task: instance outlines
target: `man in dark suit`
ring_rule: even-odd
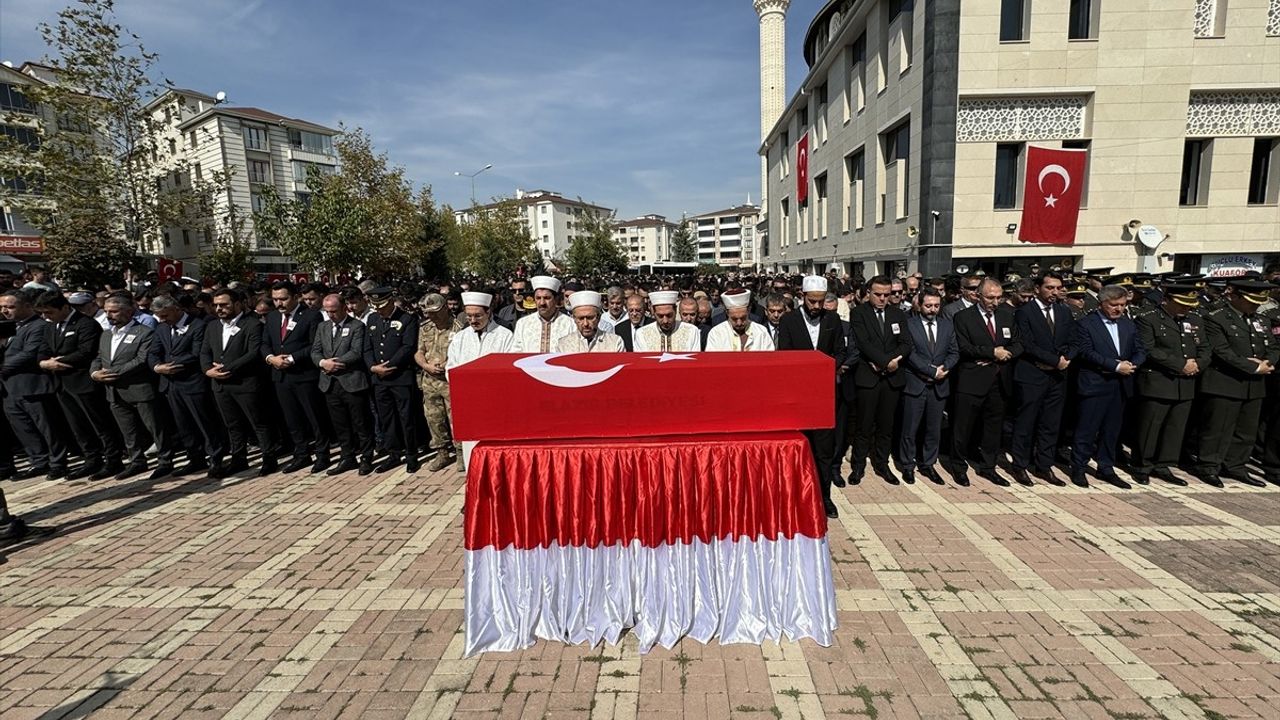
[[[967,275],[961,278],[961,297],[943,308],[942,317],[949,320],[953,320],[956,314],[973,306],[978,303],[978,296],[979,288],[983,278],[975,275]]]
[[[1011,401],[1012,389],[1011,365],[1022,352],[1013,311],[1003,303],[1003,286],[997,279],[987,277],[978,284],[977,304],[957,313],[953,319],[960,357],[952,394],[954,402],[952,466],[950,470],[960,485],[968,485],[967,466],[976,465],[980,476],[999,486],[1010,485],[995,469],[1001,452],[1002,428],[1006,408]],[[972,451],[975,433],[977,435],[976,454]]]
[[[175,471],[174,475],[196,474],[222,464],[227,451],[225,432],[213,400],[208,377],[201,371],[200,354],[204,344],[206,322],[192,316],[182,304],[187,298],[176,299],[162,295],[152,301],[152,310],[158,321],[149,363],[159,378],[159,391],[164,394],[186,450],[188,463]]]
[[[1197,382],[1211,361],[1212,353],[1205,334],[1203,318],[1195,311],[1199,305],[1199,290],[1193,285],[1174,284],[1163,287],[1163,297],[1159,308],[1136,319],[1137,333],[1148,354],[1147,362],[1137,371],[1136,390],[1139,397],[1136,416],[1136,432],[1131,475],[1138,484],[1147,484],[1151,475],[1174,485],[1186,485],[1185,481],[1173,475],[1172,469],[1178,462],[1197,389]]]
[[[636,292],[626,300],[626,308],[627,320],[614,326],[613,332],[621,338],[627,352],[634,352],[634,334],[640,328],[653,322],[652,318],[647,317],[645,313],[645,298]]]
[[[263,333],[262,353],[268,365],[276,399],[292,441],[295,457],[281,469],[286,473],[292,473],[312,464],[311,472],[319,472],[330,466],[330,441],[324,420],[323,402],[318,387],[320,372],[312,360],[311,353],[316,329],[322,320],[319,312],[301,304],[299,293],[290,281],[278,281],[272,285],[271,296],[275,309],[267,315]]]
[[[259,404],[262,331],[262,324],[253,314],[244,312],[244,298],[237,289],[224,288],[213,292],[212,303],[216,320],[207,324],[200,359],[202,369],[212,383],[214,398],[230,436],[230,460],[228,464],[214,466],[209,473],[210,477],[223,478],[248,469],[247,456],[248,434],[252,433],[257,437],[262,455],[258,476],[262,477],[275,473],[278,468],[274,438]]]
[[[379,287],[367,293],[374,311],[367,325],[366,364],[373,375],[373,392],[387,457],[374,469],[378,472],[387,472],[400,465],[402,456],[408,473],[416,472],[420,467],[417,427],[421,404],[414,401],[417,367],[413,358],[416,351],[419,323],[415,316],[400,309],[394,300],[391,288]]]
[[[157,389],[157,381],[148,364],[154,336],[153,330],[135,319],[137,310],[132,297],[125,292],[108,296],[103,307],[111,327],[99,337],[99,351],[90,368],[90,377],[105,387],[107,400],[121,431],[129,456],[129,464],[114,477],[124,479],[144,472],[148,465],[145,453],[154,440],[157,450],[157,465],[149,479],[155,481],[172,474],[175,445],[171,419]]]
[[[1205,316],[1206,336],[1212,352],[1212,362],[1201,379],[1200,391],[1204,399],[1204,415],[1195,474],[1209,484],[1220,484],[1219,475],[1261,488],[1265,482],[1249,474],[1246,465],[1257,438],[1268,376],[1275,374],[1280,363],[1280,341],[1273,335],[1270,321],[1258,313],[1258,308],[1265,303],[1273,286],[1265,281],[1239,279],[1230,281],[1223,306]]]
[[[6,342],[0,373],[5,392],[4,409],[16,436],[26,451],[30,465],[26,471],[15,476],[24,479],[44,474],[50,479],[66,478],[68,470],[67,448],[55,429],[59,411],[53,379],[39,365],[46,348],[46,323],[34,310],[30,294],[21,290],[12,289],[0,294],[0,315],[16,324],[15,334]]]
[[[84,457],[84,463],[69,475],[69,479],[87,478],[98,480],[113,476],[124,468],[121,462],[123,443],[101,385],[90,379],[90,366],[99,353],[98,341],[103,329],[97,322],[74,309],[61,293],[49,291],[37,298],[35,306],[47,322],[45,358],[40,361],[40,367],[51,374],[55,385],[59,404]]]
[[[906,381],[906,373],[901,363],[912,352],[912,343],[907,328],[907,315],[898,307],[891,303],[892,285],[889,277],[877,276],[868,283],[868,302],[851,309],[847,347],[856,348],[857,354],[848,353],[843,364],[842,390],[854,416],[849,420],[853,426],[853,459],[849,483],[856,484],[862,480],[868,456],[876,473],[892,485],[899,482],[889,466],[894,426],[901,390]]]
[[[1138,368],[1145,362],[1147,355],[1134,323],[1126,314],[1129,292],[1121,286],[1108,285],[1099,293],[1099,310],[1087,316],[1076,324],[1076,360],[1079,364],[1077,383],[1080,409],[1072,450],[1071,482],[1080,487],[1088,486],[1085,475],[1089,459],[1097,458],[1099,478],[1124,490],[1131,486],[1114,472],[1115,458],[1127,400],[1133,395],[1133,381]]]
[[[370,380],[364,363],[368,343],[365,325],[349,315],[339,295],[331,294],[323,299],[323,308],[330,318],[319,325],[315,333],[311,354],[312,362],[319,368],[318,389],[324,398],[337,435],[341,454],[341,461],[329,469],[328,475],[337,475],[357,468],[361,476],[371,474],[374,446],[369,409]]]
[[[824,309],[828,283],[822,276],[808,276],[803,281],[803,308],[784,315],[779,325],[777,350],[817,350],[834,359],[838,368],[843,361],[847,350],[839,316]],[[838,517],[838,512],[830,497],[835,475],[831,468],[834,449],[834,431],[828,428],[805,431],[819,472],[825,513],[830,518]],[[836,391],[834,375],[832,381],[832,393]]]
[[[909,318],[906,325],[911,338],[912,351],[905,357],[905,383],[903,391],[902,422],[899,450],[899,465],[907,482],[912,482],[918,460],[921,473],[935,484],[942,484],[943,480],[934,466],[938,459],[944,410],[950,391],[950,374],[960,359],[952,321],[940,316],[942,307],[942,295],[933,287],[926,287],[918,292],[919,314]],[[917,437],[924,425],[923,444],[917,456]]]
[[[1030,467],[1037,478],[1053,485],[1065,485],[1053,472],[1068,380],[1068,369],[1074,356],[1074,321],[1068,308],[1058,301],[1065,285],[1060,273],[1048,272],[1035,279],[1035,298],[1021,305],[1015,312],[1015,321],[1023,352],[1013,369],[1018,403],[1011,444],[1014,479],[1024,485],[1033,484],[1027,472]]]

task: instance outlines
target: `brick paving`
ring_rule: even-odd
[[[443,473],[172,480],[161,482],[27,482],[5,485],[14,508],[47,531],[0,552],[0,718],[449,718],[919,718],[1276,718],[1280,707],[1280,489],[1151,486],[1122,491],[1110,488],[887,485],[876,478],[837,493],[841,517],[829,529],[840,626],[832,648],[805,641],[760,647],[686,643],[640,656],[629,637],[618,647],[569,647],[544,641],[523,652],[462,658],[461,476]]]

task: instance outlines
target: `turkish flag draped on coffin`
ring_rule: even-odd
[[[1018,239],[1025,242],[1058,245],[1073,245],[1075,238],[1085,176],[1087,150],[1069,149],[1054,149],[1030,146],[1028,150],[1023,200],[1023,210]]]
[[[168,281],[175,281],[182,277],[183,273],[183,262],[179,260],[161,257],[157,259],[157,274],[158,278],[161,282]]]
[[[796,194],[797,204],[802,204],[806,202],[807,198],[809,179],[808,165],[809,157],[809,138],[806,131],[798,141],[796,154],[797,178],[797,185]]]

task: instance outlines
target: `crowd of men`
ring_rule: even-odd
[[[1208,484],[1222,486],[1222,477],[1262,487],[1247,464],[1256,454],[1270,483],[1280,483],[1280,268],[1226,280],[1171,273],[1160,276],[1114,274],[1109,267],[1071,276],[1053,269],[1003,281],[986,275],[853,279],[833,276],[621,277],[563,281],[543,275],[493,286],[476,280],[335,287],[284,281],[204,289],[197,281],[147,283],[138,289],[64,290],[41,273],[23,281],[0,277],[3,413],[0,423],[0,478],[100,479],[199,475],[221,478],[250,470],[250,445],[258,448],[257,473],[418,471],[425,459],[431,472],[465,464],[450,431],[449,370],[489,353],[655,352],[817,350],[835,359],[836,427],[806,431],[821,479],[826,513],[836,516],[830,488],[861,482],[868,468],[889,483],[914,482],[916,473],[942,485],[941,467],[958,484],[969,485],[969,470],[997,485],[1020,483],[1066,484],[1053,470],[1061,462],[1073,484],[1084,486],[1091,462],[1099,479],[1125,489],[1118,465],[1136,482],[1184,483],[1172,470],[1180,466]],[[0,498],[0,534],[21,532]],[[853,471],[841,476],[846,455]]]

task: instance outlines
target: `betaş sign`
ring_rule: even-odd
[[[1238,254],[1225,254],[1223,255],[1206,255],[1202,256],[1200,272],[1210,278],[1239,277],[1249,272],[1262,272],[1263,261],[1261,256]]]

